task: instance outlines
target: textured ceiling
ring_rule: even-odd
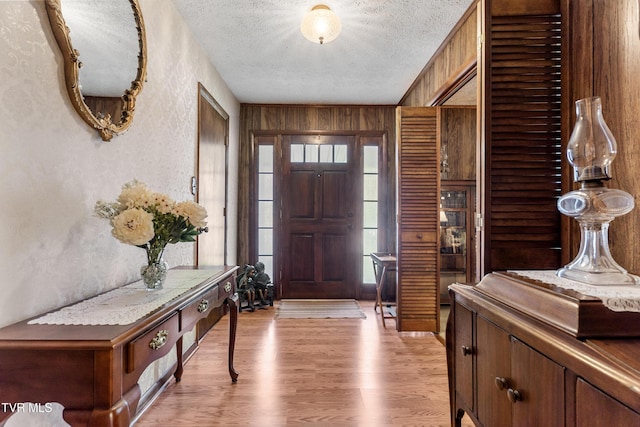
[[[172,0],[174,4],[222,77],[241,103],[396,105],[403,96],[473,0],[200,0]],[[300,23],[304,14],[316,4],[326,4],[338,14],[342,21],[342,32],[335,41],[322,45],[309,42],[300,33]]]

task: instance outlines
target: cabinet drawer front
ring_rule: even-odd
[[[220,285],[216,284],[215,286],[202,295],[193,300],[192,302],[181,311],[182,320],[181,325],[182,330],[190,330],[195,324],[199,320],[207,316],[211,313],[212,309],[218,306],[220,299],[219,295]]]
[[[143,368],[153,361],[167,354],[172,348],[179,337],[179,317],[177,312],[172,316],[133,340],[127,344],[127,355],[126,372],[130,373]]]
[[[403,230],[401,233],[401,242],[418,242],[431,243],[436,242],[437,236],[435,232],[431,230],[425,230],[415,229],[413,230]]]
[[[219,286],[219,299],[224,299],[230,296],[235,293],[235,276],[232,276],[219,283],[218,288]]]

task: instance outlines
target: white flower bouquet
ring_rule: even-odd
[[[110,202],[98,201],[95,206],[95,212],[97,216],[110,220],[114,237],[123,243],[132,245],[145,249],[147,256],[147,264],[141,271],[144,280],[148,287],[153,286],[146,282],[145,270],[151,270],[148,275],[157,276],[148,280],[163,279],[166,275],[166,265],[161,259],[167,244],[173,244],[181,242],[194,242],[196,236],[207,231],[206,224],[207,212],[202,206],[192,201],[176,202],[164,194],[152,192],[144,183],[134,180],[124,185],[116,202]],[[164,275],[159,271],[164,267]],[[161,287],[162,281],[155,288]]]

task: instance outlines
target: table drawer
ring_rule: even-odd
[[[220,286],[217,284],[202,295],[198,297],[181,311],[181,330],[191,330],[197,321],[207,316],[211,313],[212,309],[218,306]]]
[[[126,372],[130,373],[147,366],[153,361],[167,354],[175,344],[179,337],[179,317],[177,312],[170,317],[127,344],[127,353]]]
[[[232,275],[223,281],[219,283],[219,299],[223,299],[227,298],[235,293],[235,275]]]

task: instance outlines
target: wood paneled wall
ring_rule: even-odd
[[[640,274],[640,254],[637,243],[640,239],[640,174],[638,170],[640,163],[640,127],[636,123],[640,115],[640,80],[637,75],[640,68],[640,13],[638,0],[620,0],[612,1],[592,0],[576,1],[564,0],[564,11],[570,16],[569,64],[571,77],[566,84],[570,86],[570,105],[566,112],[572,127],[575,120],[573,101],[591,96],[601,96],[604,118],[617,141],[618,154],[612,165],[613,179],[606,184],[610,188],[619,188],[633,195],[636,201],[636,207],[632,212],[613,221],[609,231],[610,249],[615,260],[623,267],[635,274]],[[580,239],[579,232],[574,224],[572,236],[574,256]]]
[[[394,214],[388,215],[387,240],[390,250],[395,247],[395,139],[395,106],[321,106],[299,105],[267,105],[243,104],[241,108],[240,127],[240,143],[238,207],[238,263],[251,262],[249,250],[249,241],[251,237],[249,216],[250,174],[253,153],[252,140],[253,135],[268,133],[276,134],[298,132],[304,133],[315,132],[322,134],[339,133],[357,135],[373,132],[385,132],[387,137],[388,181],[387,186],[388,202],[387,211]]]
[[[446,180],[470,180],[475,181],[476,177],[476,145],[477,141],[476,116],[477,111],[475,107],[442,107],[441,112],[441,158],[447,157],[449,172],[441,175],[441,179]]]
[[[477,57],[477,5],[478,1],[472,4],[437,52],[429,61],[419,76],[402,99],[399,104],[403,106],[431,106],[433,100],[445,91],[449,90],[455,83],[459,79],[475,66]]]

